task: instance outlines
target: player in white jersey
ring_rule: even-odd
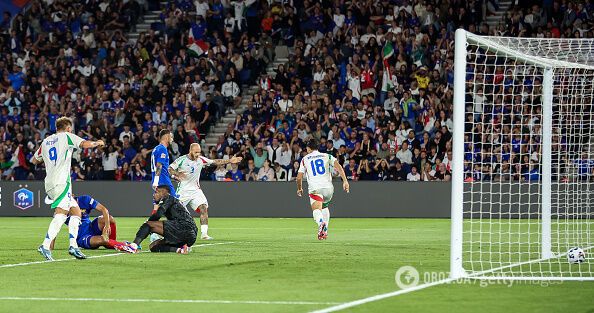
[[[231,163],[240,163],[243,158],[235,156],[228,160],[217,159],[213,160],[201,156],[201,148],[199,144],[193,143],[190,147],[189,153],[176,159],[169,167],[169,172],[172,177],[180,182],[176,192],[179,196],[180,201],[184,207],[188,207],[200,215],[201,235],[201,239],[208,240],[213,239],[208,234],[208,202],[200,186],[199,181],[202,169],[207,166],[213,165],[225,165]]]
[[[343,168],[336,158],[329,154],[319,152],[317,142],[313,139],[307,143],[307,155],[301,160],[296,181],[297,183],[297,194],[301,197],[303,193],[302,184],[303,177],[305,174],[308,184],[308,191],[314,220],[318,225],[318,239],[323,240],[327,238],[328,227],[330,216],[329,205],[333,196],[334,188],[332,182],[332,175],[333,169],[336,169],[343,181],[343,188],[347,193],[351,190]]]
[[[56,120],[56,133],[45,138],[31,159],[31,163],[36,164],[44,163],[46,172],[45,183],[45,189],[47,196],[53,201],[50,208],[54,209],[54,217],[50,224],[43,243],[37,250],[48,260],[53,260],[50,247],[52,242],[59,232],[61,227],[65,222],[70,211],[71,217],[68,225],[69,231],[69,240],[70,244],[68,253],[79,259],[85,259],[86,257],[80,250],[77,244],[78,229],[81,222],[81,213],[77,203],[72,196],[71,175],[70,177],[71,170],[72,154],[77,149],[93,148],[105,146],[103,141],[88,141],[83,139],[72,133],[72,121],[66,117],[62,117]]]

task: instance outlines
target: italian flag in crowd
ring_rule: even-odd
[[[12,163],[10,168],[22,167],[28,170],[29,170],[29,167],[26,161],[25,155],[21,145],[19,145],[15,151],[10,161]]]
[[[204,41],[200,39],[196,38],[196,34],[194,26],[190,28],[190,30],[188,38],[188,42],[187,46],[188,50],[188,54],[194,57],[198,57],[206,53],[208,49],[208,44]]]
[[[385,45],[383,49],[383,59],[384,71],[383,78],[386,83],[387,81],[388,90],[390,90],[394,88],[394,86],[391,79],[392,77],[392,73],[390,72],[389,61],[388,63],[389,58],[393,56],[394,54],[394,48],[391,41],[387,40]]]

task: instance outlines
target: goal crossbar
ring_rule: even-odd
[[[502,56],[513,56],[514,59],[520,60],[532,65],[540,67],[556,67],[575,68],[587,70],[594,70],[594,65],[590,64],[584,64],[560,60],[553,60],[546,58],[533,55],[507,47],[494,40],[494,38],[501,40],[508,39],[513,40],[518,38],[504,37],[499,37],[481,36],[468,32],[464,31],[466,40],[478,46],[486,49],[490,49],[489,51]],[[594,39],[575,39],[582,41],[586,44],[592,45],[594,43]]]

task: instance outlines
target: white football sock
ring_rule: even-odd
[[[318,209],[314,210],[313,209],[312,213],[314,220],[318,225],[323,222],[324,219],[323,218],[322,211]]]
[[[329,225],[330,213],[328,208],[323,208],[322,211],[323,218],[327,225]]]
[[[47,231],[46,236],[43,242],[43,246],[44,248],[49,250],[50,248],[51,243],[56,237],[67,218],[67,216],[63,214],[55,214],[49,226]]]
[[[208,225],[202,225],[200,226],[201,230],[201,233],[203,237],[206,236],[207,236],[208,232]]]
[[[69,236],[70,246],[75,247],[73,248],[78,248],[77,241],[78,232],[80,223],[81,223],[81,218],[77,216],[71,216],[68,224],[69,232]]]

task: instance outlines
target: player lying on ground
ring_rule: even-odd
[[[197,227],[189,212],[185,208],[176,198],[171,195],[169,186],[166,185],[162,186],[158,186],[154,195],[154,199],[158,206],[158,210],[148,218],[148,219],[139,229],[133,242],[129,245],[134,253],[140,249],[140,243],[151,233],[155,233],[164,237],[150,244],[150,252],[175,252],[183,254],[188,254],[191,246],[195,243],[197,235]],[[168,220],[160,221],[159,219],[164,216]]]
[[[200,215],[201,239],[206,240],[214,239],[208,235],[208,202],[200,186],[199,181],[202,169],[206,166],[215,165],[225,165],[230,163],[237,164],[243,159],[235,156],[228,160],[217,159],[213,160],[201,156],[201,149],[200,145],[196,143],[192,143],[188,154],[180,157],[172,164],[170,165],[168,170],[172,178],[179,180],[179,185],[176,192],[179,197],[179,200],[184,207],[188,207]]]
[[[45,184],[45,191],[49,198],[54,200],[50,207],[54,210],[54,215],[42,244],[38,249],[46,260],[53,260],[50,246],[52,242],[56,237],[65,221],[70,210],[78,207],[77,203],[72,197],[72,189],[70,176],[71,170],[71,161],[73,152],[80,148],[82,149],[100,147],[104,146],[103,141],[88,141],[83,139],[72,133],[72,121],[66,117],[62,117],[56,120],[56,133],[45,138],[38,149],[35,153],[30,162],[36,165],[44,162],[46,171]],[[78,232],[81,219],[80,215],[75,213],[71,217],[68,223],[69,235],[69,246],[68,253],[79,259],[85,259],[86,257],[80,250],[77,243]]]
[[[177,196],[169,175],[168,169],[169,165],[169,157],[168,148],[173,141],[173,134],[167,129],[162,129],[159,133],[159,142],[161,143],[154,148],[151,154],[151,161],[152,183],[153,192],[156,190],[157,186],[168,186],[170,190],[171,195],[177,198]],[[153,210],[151,214],[153,214],[158,210],[158,205],[154,202]]]
[[[81,224],[79,228],[77,242],[79,246],[85,249],[95,249],[102,246],[111,249],[115,249],[121,251],[127,251],[128,248],[126,243],[116,241],[117,229],[115,219],[110,214],[107,208],[89,195],[83,195],[74,198],[79,205],[80,211],[82,217]],[[96,218],[91,221],[89,214],[93,210],[99,211],[102,215]],[[51,245],[52,250],[55,240],[55,238]]]
[[[327,238],[328,227],[330,218],[329,205],[332,199],[334,190],[332,182],[332,176],[333,168],[336,169],[343,181],[343,188],[347,193],[351,190],[343,168],[336,158],[329,154],[318,152],[318,143],[312,138],[307,144],[307,155],[302,159],[296,180],[297,184],[297,193],[300,198],[303,194],[302,183],[304,174],[307,175],[308,189],[311,207],[314,220],[318,225],[318,239],[323,240]]]

